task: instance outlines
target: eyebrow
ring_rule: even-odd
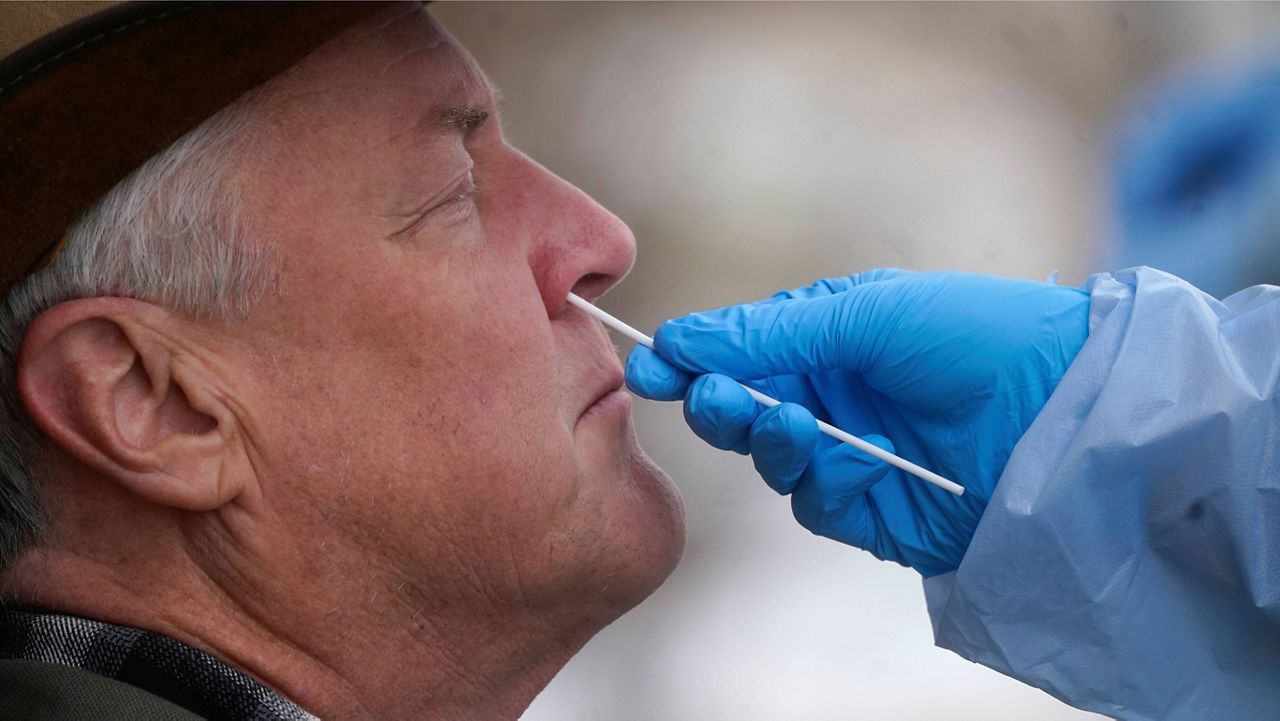
[[[488,119],[490,115],[489,111],[483,108],[475,106],[449,107],[440,112],[440,124],[447,128],[452,128],[464,134],[472,130],[482,127]]]

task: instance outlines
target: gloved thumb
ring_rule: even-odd
[[[893,322],[900,295],[897,283],[891,280],[860,285],[838,294],[808,298],[763,301],[702,312],[667,321],[655,333],[655,346],[659,355],[687,371],[721,373],[743,381],[778,375],[807,374],[836,369],[860,371],[872,364],[882,347],[887,325]]]

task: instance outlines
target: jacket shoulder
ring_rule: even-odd
[[[0,719],[23,719],[29,721],[195,721],[202,718],[166,700],[123,682],[73,667],[27,660],[0,659]]]

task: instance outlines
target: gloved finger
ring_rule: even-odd
[[[820,452],[812,458],[792,493],[792,510],[797,521],[813,533],[861,548],[871,549],[876,541],[875,521],[871,516],[866,492],[886,475],[891,468],[888,464],[845,444],[839,444]],[[869,435],[864,439],[892,453],[893,445],[883,436]]]
[[[810,378],[802,375],[784,375],[755,380],[741,381],[765,394],[785,403],[797,404],[809,411],[814,417],[830,422],[831,418],[828,409],[819,396]]]
[[[649,348],[636,344],[629,355],[626,366],[626,383],[631,390],[641,397],[652,400],[669,401],[682,399],[686,394],[689,386],[697,376],[665,361]],[[777,399],[813,409],[815,414],[825,414],[825,407],[806,377],[794,376],[781,376],[745,382],[755,389]]]
[[[916,273],[916,271],[894,268],[878,268],[847,276],[822,279],[807,285],[780,291],[767,298],[753,303],[757,305],[767,305],[779,301],[819,297],[844,292],[860,285],[908,276]]]
[[[807,409],[792,403],[783,403],[761,412],[751,427],[748,438],[749,449],[756,469],[768,485],[779,494],[785,495],[791,493],[814,452],[820,435],[816,420]]]
[[[654,338],[657,352],[673,364],[693,372],[715,372],[742,379],[754,379],[777,375],[804,374],[836,369],[859,371],[874,361],[881,341],[898,320],[898,308],[905,295],[902,279],[864,284],[834,295],[731,306],[670,320],[660,326]]]
[[[847,276],[822,279],[808,285],[788,290],[778,292],[772,296],[770,300],[781,300],[820,297],[844,292],[860,285],[888,280],[913,274],[914,271],[895,268],[878,268]]]
[[[627,386],[638,395],[646,399],[664,401],[678,400],[684,397],[695,376],[665,361],[650,349],[641,345],[635,345],[629,355],[625,375]]]
[[[760,406],[739,384],[727,377],[717,374],[701,375],[690,385],[685,398],[684,415],[689,427],[702,439],[716,448],[745,454],[749,451],[748,435],[752,425],[760,411]]]

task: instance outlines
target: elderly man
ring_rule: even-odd
[[[417,2],[353,8],[318,31],[305,23],[335,8],[274,10],[175,5],[107,11],[80,43],[21,56],[33,78],[6,62],[0,119],[41,142],[42,125],[11,116],[76,67],[87,47],[139,41],[146,71],[182,61],[215,87],[229,72],[182,51],[205,31],[271,24],[262,44],[290,42],[294,27],[269,13],[294,12],[316,46],[224,106],[139,168],[123,168],[106,195],[50,236],[47,211],[105,172],[85,159],[59,174],[6,157],[4,219],[10,276],[0,323],[4,367],[3,608],[0,624],[0,715],[30,718],[514,718],[587,639],[656,589],[680,557],[684,534],[681,502],[669,481],[636,446],[619,362],[599,325],[565,303],[569,292],[598,297],[627,272],[634,259],[634,238],[616,216],[505,143],[490,88],[478,67]],[[177,96],[143,92],[163,119]],[[268,52],[246,41],[239,54]]]

